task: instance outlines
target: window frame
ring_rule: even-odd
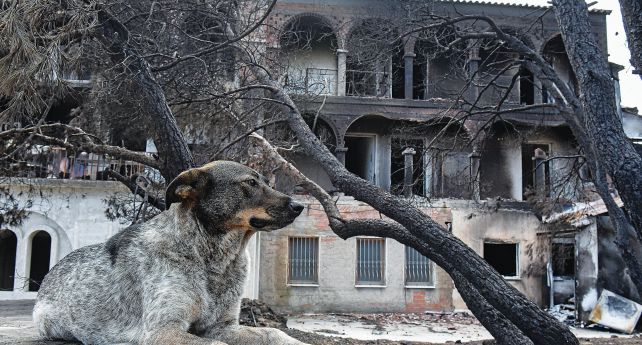
[[[431,281],[426,283],[418,282],[416,286],[408,283],[407,266],[408,265],[407,258],[408,260],[407,253],[407,247],[417,251],[418,254],[424,256],[420,252],[410,246],[404,245],[404,287],[407,289],[430,289],[436,287],[435,266],[433,261],[426,257],[428,261],[428,270]]]
[[[388,259],[387,256],[388,251],[387,248],[387,239],[383,237],[367,236],[360,236],[355,239],[355,257],[354,278],[355,276],[354,285],[357,288],[383,288],[387,287],[387,276],[386,272]],[[381,241],[382,245],[382,251],[381,256],[382,264],[381,273],[382,277],[381,281],[375,282],[370,283],[366,281],[359,281],[358,271],[359,263],[359,244],[361,240],[377,240]]]
[[[516,276],[507,276],[500,274],[505,280],[513,280],[511,281],[521,280],[521,267],[520,269],[521,263],[520,256],[521,246],[519,241],[507,241],[488,239],[484,239],[482,246],[482,257],[492,268],[492,265],[486,261],[485,254],[485,244],[498,244],[511,245],[515,245],[516,256],[515,258]],[[493,269],[497,270],[494,266]]]
[[[320,279],[320,236],[304,236],[297,235],[293,236],[287,236],[287,252],[286,275],[286,286],[299,287],[318,287]],[[291,239],[307,239],[314,240],[316,244],[316,251],[315,264],[314,269],[316,273],[315,275],[316,281],[302,281],[292,280],[291,275]]]

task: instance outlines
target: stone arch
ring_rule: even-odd
[[[14,288],[14,284],[16,272],[16,263],[17,251],[18,237],[16,233],[9,229],[0,229],[0,291],[12,291]]]
[[[333,152],[340,143],[337,130],[333,123],[329,121],[322,115],[317,115],[313,113],[304,113],[302,115],[305,121],[317,137]]]
[[[336,45],[334,49],[341,48],[338,46],[339,42],[338,25],[331,19],[321,14],[312,12],[303,12],[290,17],[278,28],[279,36],[279,46],[284,49],[283,43],[292,43],[288,38],[283,36],[289,33],[295,25],[299,25],[303,23],[308,25],[313,29],[327,29],[323,32],[333,36]],[[304,19],[308,19],[306,23],[304,23]],[[285,38],[286,42],[283,42]]]
[[[553,35],[543,42],[540,51],[540,53],[544,59],[550,63],[557,74],[575,94],[579,94],[579,85],[567,54],[566,49],[561,34],[558,33]],[[552,102],[552,98],[548,98],[548,90],[543,89],[542,93],[543,93],[542,97],[544,102]]]

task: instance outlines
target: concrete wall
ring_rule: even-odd
[[[451,202],[452,212],[452,225],[453,233],[483,257],[483,245],[485,240],[510,243],[519,243],[519,277],[508,279],[509,283],[515,287],[536,303],[542,305],[545,292],[545,267],[549,249],[544,239],[538,236],[538,232],[546,231],[533,213],[520,210],[500,209],[496,210],[476,207],[471,203],[458,205]],[[463,309],[467,307],[456,291],[453,297],[453,304],[456,309]]]
[[[455,290],[451,279],[443,270],[433,265],[434,286],[425,288],[410,288],[405,286],[404,268],[405,262],[404,245],[390,239],[386,239],[386,254],[385,285],[376,287],[355,287],[356,242],[354,238],[342,240],[331,231],[320,205],[311,199],[300,197],[307,207],[303,213],[293,224],[282,230],[261,235],[261,249],[260,298],[277,309],[289,312],[401,312],[450,311],[456,309],[466,309],[465,305]],[[484,239],[520,243],[520,276],[510,282],[534,301],[541,304],[543,292],[542,275],[544,271],[544,260],[532,254],[538,244],[537,233],[540,223],[530,212],[510,210],[489,211],[470,202],[449,200],[435,203],[433,207],[421,208],[443,226],[452,219],[453,232],[481,255]],[[302,286],[288,284],[288,236],[319,236],[319,283]],[[349,197],[341,197],[338,202],[339,209],[349,217],[380,217],[379,213],[368,206]]]
[[[17,242],[14,287],[14,291],[0,291],[0,300],[21,299],[31,299],[36,297],[36,292],[28,292],[28,282],[31,253],[31,242],[34,234],[39,231],[46,231],[51,237],[50,268],[72,251],[81,247],[106,241],[110,237],[128,225],[107,219],[105,215],[106,205],[103,200],[115,192],[130,193],[121,183],[108,181],[63,180],[53,179],[12,180],[10,187],[23,206],[30,198],[33,204],[28,209],[28,217],[18,226],[3,225],[1,229],[8,229],[16,234]],[[259,263],[255,258],[259,256],[258,236],[254,237],[248,244],[247,252],[250,259],[248,270],[248,281],[245,287],[244,296],[255,298],[258,294],[258,279]]]

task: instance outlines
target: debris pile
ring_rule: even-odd
[[[574,325],[576,320],[575,315],[575,304],[558,304],[551,307],[547,312],[554,317],[559,321],[568,325]]]
[[[239,322],[242,325],[257,327],[267,327],[282,328],[286,327],[287,322],[287,318],[271,309],[268,305],[258,300],[251,300],[247,298],[242,298]]]

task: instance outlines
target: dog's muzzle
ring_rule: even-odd
[[[288,225],[294,221],[297,216],[299,216],[305,207],[302,203],[297,202],[291,199],[289,199],[286,205],[278,207],[278,209],[274,209],[267,210],[271,217],[271,219],[266,219],[255,217],[250,218],[249,223],[254,229],[266,231],[279,229]]]

